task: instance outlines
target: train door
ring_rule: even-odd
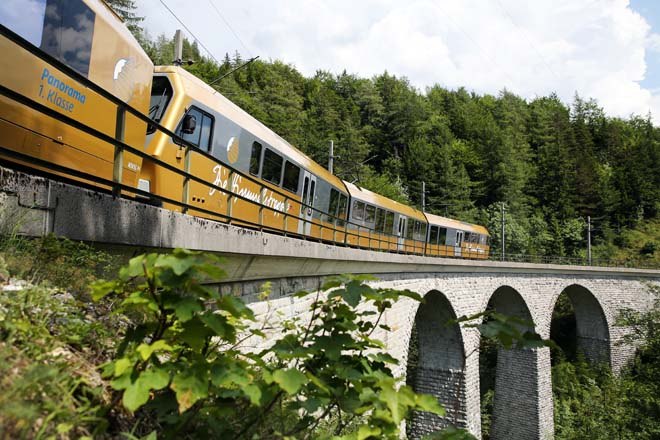
[[[461,248],[464,237],[464,232],[462,231],[456,231],[456,235],[455,252],[455,256],[460,257],[461,257]]]
[[[306,235],[311,235],[313,213],[316,185],[316,176],[304,170],[301,210],[301,221],[299,224],[299,233]]]
[[[399,218],[398,231],[397,236],[398,234],[398,250],[401,251],[405,250],[405,236],[407,221],[407,217],[400,215]]]

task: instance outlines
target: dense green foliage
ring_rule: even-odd
[[[216,290],[203,286],[204,279],[216,280],[222,275],[217,259],[210,256],[179,250],[169,255],[152,254],[135,257],[121,270],[117,281],[97,283],[94,295],[97,300],[110,294],[120,296],[120,310],[135,317],[135,325],[129,328],[115,359],[104,367],[104,375],[112,378],[112,387],[121,392],[123,406],[138,417],[151,420],[154,428],[165,435],[201,438],[276,438],[289,437],[316,438],[343,435],[355,419],[360,420],[359,426],[347,438],[398,438],[400,423],[412,409],[443,413],[434,397],[415,394],[408,386],[399,386],[389,367],[398,362],[383,351],[384,345],[370,336],[377,327],[390,331],[380,322],[380,316],[402,296],[422,300],[412,292],[370,288],[363,277],[342,277],[327,282],[311,301],[309,314],[283,320],[267,330],[264,326],[273,324],[250,325],[255,319],[253,312],[240,299],[230,295],[220,296]],[[261,346],[266,330],[275,338],[263,349],[249,350]],[[152,428],[145,422],[139,427],[144,435]],[[295,296],[302,302],[311,293],[301,292]]]
[[[123,437],[244,438],[399,438],[400,423],[412,409],[443,413],[435,398],[417,394],[394,378],[390,368],[397,362],[383,351],[383,344],[371,336],[375,330],[390,331],[379,319],[400,297],[421,299],[412,292],[370,288],[363,277],[338,277],[320,286],[327,294],[299,292],[297,299],[310,305],[309,310],[288,320],[273,314],[256,321],[253,312],[238,297],[222,295],[204,285],[222,275],[216,257],[179,250],[171,254],[143,255],[133,258],[114,281],[97,281],[92,292],[97,304],[89,304],[88,288],[76,283],[75,295],[53,286],[68,272],[71,277],[111,256],[84,245],[50,238],[25,242],[15,236],[0,248],[0,272],[6,281],[17,269],[8,267],[3,258],[18,261],[26,257],[16,249],[31,247],[35,259],[54,258],[58,270],[43,270],[39,286],[22,282],[0,293],[0,437],[16,438],[87,437]],[[463,431],[451,430],[434,438],[471,438]],[[268,333],[272,344],[262,344]],[[61,249],[69,258],[57,256]]]
[[[427,182],[427,211],[488,225],[496,248],[500,245],[500,202],[507,205],[507,252],[530,255],[583,256],[586,245],[586,216],[594,220],[594,257],[617,258],[615,237],[626,229],[657,217],[660,204],[660,130],[652,124],[650,116],[632,116],[628,119],[607,117],[595,101],[576,96],[570,108],[553,95],[527,101],[505,90],[496,96],[478,95],[464,89],[448,90],[436,85],[420,93],[405,79],[386,73],[367,79],[346,73],[335,75],[320,70],[311,78],[304,77],[295,67],[282,62],[257,60],[216,83],[215,88],[321,164],[327,163],[329,141],[334,139],[336,175],[401,201],[421,206],[421,181]],[[196,43],[184,42],[184,58],[196,61],[187,69],[209,83],[245,62],[240,55],[226,56],[220,66],[201,55]],[[163,35],[144,45],[156,64],[170,64],[173,57],[173,42]],[[655,257],[659,246],[654,244],[635,260],[638,264]]]
[[[655,289],[656,298],[654,306],[646,313],[626,311],[619,317],[619,324],[629,326],[633,331],[625,343],[641,343],[633,363],[618,377],[614,377],[606,365],[589,365],[582,356],[574,351],[575,347],[564,345],[564,352],[553,352],[552,381],[553,385],[556,438],[560,440],[581,439],[660,439],[660,353],[660,293]],[[572,323],[569,314],[573,310],[564,294],[564,304],[560,304],[554,334],[561,342],[566,342],[571,331],[574,337],[574,315]]]

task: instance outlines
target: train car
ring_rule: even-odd
[[[151,118],[192,144],[194,148],[190,149],[179,144],[171,137],[159,131],[149,130],[147,150],[152,156],[182,170],[193,174],[204,182],[191,181],[183,195],[183,202],[190,205],[189,213],[211,218],[225,219],[230,217],[242,225],[308,236],[328,241],[343,242],[348,203],[348,194],[342,181],[295,148],[246,112],[189,72],[178,66],[156,67],[151,98]],[[171,171],[145,162],[142,170],[143,178],[149,181],[153,192],[172,200],[182,200],[183,177]],[[177,204],[164,204],[168,209],[181,210]]]
[[[476,259],[487,259],[489,254],[489,243],[490,237],[488,231],[482,226],[472,224],[427,213],[425,213],[429,226],[427,238],[427,243],[426,255],[430,256],[453,257]]]
[[[62,122],[68,117],[114,138],[119,125],[118,110],[124,103],[138,110],[186,141],[180,142],[129,113],[125,114],[123,140],[132,147],[143,147],[155,160],[144,160],[128,152],[124,155],[122,184],[149,192],[166,208],[246,226],[370,249],[426,255],[478,258],[488,257],[488,234],[485,228],[421,212],[337,178],[205,83],[177,65],[156,68],[114,12],[100,0],[3,0],[0,4],[0,86],[11,92],[0,93],[0,147],[59,166],[58,174],[70,176],[61,167],[112,181],[115,146]],[[0,157],[44,170],[27,159],[18,159],[6,150]],[[46,115],[38,110],[40,105],[53,113]],[[12,99],[13,92],[26,98]]]
[[[119,18],[104,2],[97,0],[1,0],[0,9],[0,85],[19,93],[55,111],[111,136],[115,137],[117,106],[83,84],[79,79],[86,78],[124,102],[146,114],[148,109],[153,69],[153,64]],[[0,147],[28,155],[55,164],[111,180],[113,175],[114,146],[0,94]],[[126,143],[139,147],[144,145],[146,123],[126,113],[124,137]],[[126,154],[124,158],[123,183],[132,187],[137,187],[141,160],[135,155]]]
[[[344,182],[351,197],[351,202],[346,243],[364,248],[410,253],[424,254],[425,248],[427,221],[422,212],[361,187],[348,182]]]

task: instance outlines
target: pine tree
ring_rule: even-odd
[[[140,25],[145,18],[136,15],[137,6],[135,0],[105,0],[108,5],[123,19],[127,27],[139,40],[143,38],[143,30]]]

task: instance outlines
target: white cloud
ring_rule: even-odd
[[[652,34],[645,19],[630,8],[627,0],[466,0],[411,0],[404,2],[388,0],[283,0],[266,2],[255,0],[236,2],[212,0],[252,52],[266,59],[279,59],[292,64],[309,76],[319,69],[370,76],[385,71],[407,78],[421,90],[436,83],[452,88],[463,86],[481,93],[496,93],[504,87],[529,99],[556,91],[565,102],[570,102],[577,91],[581,96],[596,98],[609,114],[626,117],[632,113],[646,114],[650,109],[660,123],[660,96],[657,91],[647,90],[639,85],[646,72],[645,55],[650,50],[660,51],[660,35]],[[166,2],[218,58],[235,51],[246,52],[206,0],[192,2],[188,0],[167,0]],[[142,14],[147,16],[146,27],[154,34],[165,32],[170,35],[179,26],[157,0],[143,0],[140,4]]]

